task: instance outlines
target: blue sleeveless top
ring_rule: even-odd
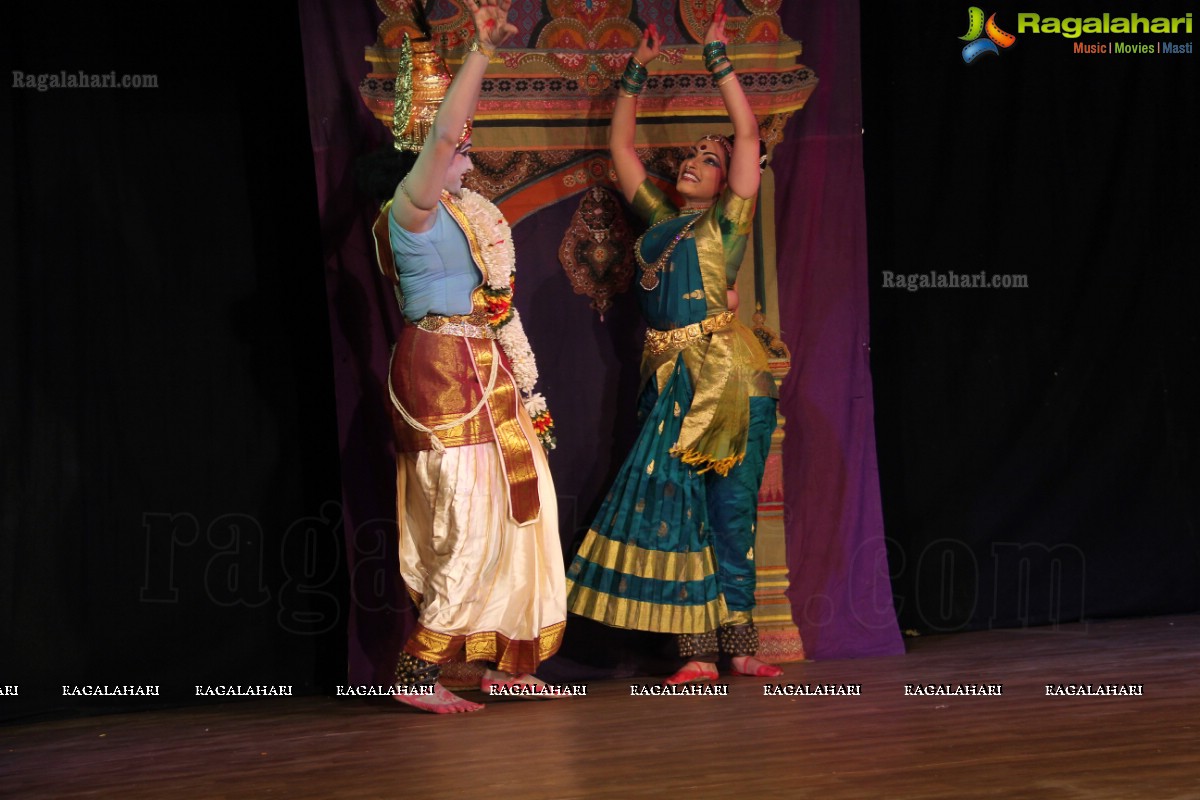
[[[469,314],[472,310],[471,294],[482,282],[482,277],[471,256],[465,235],[440,202],[434,211],[434,224],[427,232],[415,233],[403,229],[389,212],[389,234],[404,303],[403,313],[406,319],[415,322],[430,313],[444,315]]]

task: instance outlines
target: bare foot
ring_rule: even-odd
[[[393,694],[394,699],[403,704],[425,711],[438,714],[460,713],[477,711],[483,709],[484,705],[462,699],[446,689],[439,683],[434,683],[434,694]]]
[[[481,680],[480,690],[489,695],[511,697],[521,699],[545,699],[558,698],[568,696],[558,692],[555,687],[549,686],[539,679],[532,675],[524,673],[515,675],[488,669]]]
[[[513,674],[490,669],[486,669],[481,684],[483,687],[487,681],[493,684],[516,684],[532,686],[546,686],[544,682],[533,675],[525,673],[517,674]]]
[[[678,671],[664,681],[664,685],[674,685],[696,683],[718,679],[718,672],[715,664],[707,662],[690,661]]]
[[[777,677],[783,675],[783,670],[777,666],[765,663],[752,656],[737,656],[732,659],[733,670],[735,675],[755,677]]]

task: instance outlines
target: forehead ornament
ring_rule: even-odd
[[[724,136],[716,134],[710,134],[701,138],[701,141],[711,141],[721,146],[725,153],[728,161],[732,159],[733,149],[732,144],[728,138]]]

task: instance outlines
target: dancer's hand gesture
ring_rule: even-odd
[[[665,40],[665,36],[658,33],[656,26],[652,22],[643,33],[643,36],[633,54],[634,58],[645,67],[647,65],[661,54],[661,47]]]
[[[518,28],[507,20],[513,0],[466,0],[467,6],[472,15],[477,37],[482,45],[487,49],[493,49],[518,32]]]
[[[725,28],[727,17],[724,7],[724,0],[719,1],[705,35],[705,44],[717,41],[728,44]]]

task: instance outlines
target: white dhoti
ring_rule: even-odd
[[[465,652],[466,660],[494,662],[499,670],[513,673],[532,672],[561,645],[566,616],[565,572],[558,532],[557,501],[547,459],[520,396],[531,393],[535,376],[519,387],[509,356],[498,344],[497,327],[510,324],[508,339],[527,346],[511,304],[511,280],[513,265],[499,255],[487,256],[499,236],[511,236],[498,208],[464,189],[464,198],[443,197],[432,230],[418,234],[403,230],[384,206],[373,228],[381,270],[407,295],[409,289],[428,299],[431,282],[449,293],[450,281],[466,274],[479,281],[470,295],[471,313],[446,316],[431,309],[400,331],[388,373],[396,441],[400,571],[419,612],[419,624],[403,648],[408,655],[442,664]],[[497,270],[510,280],[494,281]]]
[[[400,534],[400,572],[419,609],[419,626],[406,643],[405,652],[427,661],[443,664],[465,650],[465,660],[495,662],[497,669],[512,673],[532,672],[560,646],[565,626],[565,576],[558,531],[557,502],[548,463],[527,416],[518,412],[521,426],[532,445],[540,505],[538,518],[520,526],[511,519],[504,465],[496,442],[398,454],[397,465],[397,503]]]

